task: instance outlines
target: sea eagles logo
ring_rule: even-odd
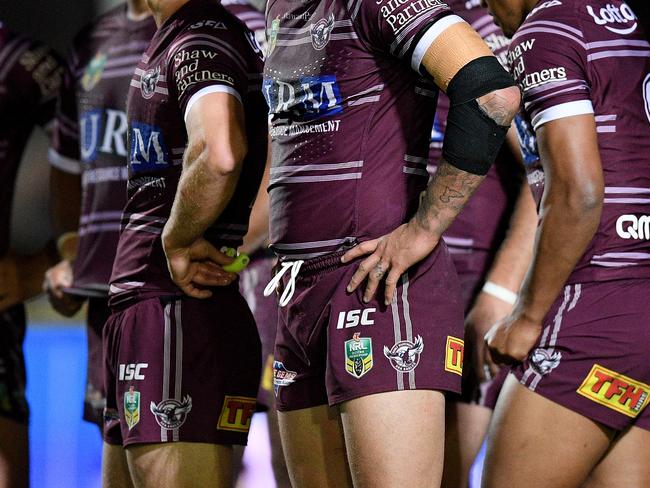
[[[533,367],[539,374],[544,375],[549,373],[558,366],[561,360],[562,356],[559,351],[554,351],[550,352],[548,349],[537,348],[530,354],[530,361]]]
[[[176,429],[183,425],[188,415],[192,408],[192,400],[190,396],[186,395],[181,402],[174,399],[167,399],[162,401],[156,405],[153,401],[150,405],[150,411],[154,414],[156,421],[162,428],[169,429]]]
[[[331,13],[327,19],[323,18],[316,23],[311,25],[310,31],[312,44],[315,50],[323,50],[330,40],[330,36],[334,26],[334,15]]]
[[[142,76],[141,81],[141,88],[142,96],[146,99],[150,99],[153,95],[160,77],[160,67],[156,67],[155,69],[150,69]]]
[[[384,354],[389,360],[394,369],[400,372],[409,372],[413,370],[418,366],[421,352],[422,353],[424,346],[422,337],[418,335],[414,342],[408,341],[403,341],[397,342],[390,350],[385,345],[383,350]]]
[[[104,70],[107,60],[107,55],[98,51],[88,65],[81,80],[81,85],[85,91],[89,91],[93,89],[100,80]]]

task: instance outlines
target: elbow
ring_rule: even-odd
[[[479,105],[486,115],[499,125],[505,127],[510,126],[520,107],[521,101],[521,93],[518,87],[514,86],[500,89],[491,92],[477,99]]]
[[[208,166],[213,173],[223,176],[235,174],[240,172],[243,161],[246,155],[246,148],[241,145],[238,147],[226,147],[206,148],[206,156]]]
[[[564,207],[568,216],[578,219],[587,219],[591,218],[599,221],[604,199],[604,190],[603,185],[593,182],[586,182],[580,185],[575,185],[566,189],[563,193]]]

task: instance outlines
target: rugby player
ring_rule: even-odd
[[[650,486],[650,411],[645,407],[650,399],[650,368],[646,357],[650,342],[647,331],[650,314],[647,302],[650,290],[650,251],[648,225],[650,181],[650,111],[649,98],[650,48],[629,5],[617,0],[553,0],[542,2],[526,0],[488,0],[489,8],[506,34],[512,37],[509,55],[510,68],[523,90],[525,116],[535,134],[545,176],[535,254],[513,313],[490,330],[486,337],[494,359],[516,364],[504,385],[490,428],[483,486],[493,487]]]
[[[445,391],[459,392],[462,371],[463,317],[458,280],[441,236],[484,177],[501,146],[519,103],[519,91],[485,44],[471,27],[439,1],[325,1],[291,2],[276,0],[267,5],[268,54],[263,88],[272,116],[273,161],[270,176],[271,248],[281,256],[280,269],[265,291],[278,287],[281,308],[276,339],[274,381],[284,450],[293,487],[394,486],[430,487],[440,485],[443,462]],[[442,160],[427,189],[426,160],[439,87],[448,94],[451,101]]]
[[[267,123],[261,88],[261,51],[252,33],[219,4],[208,0],[148,0],[158,29],[136,69],[128,96],[129,164],[128,194],[110,286],[111,315],[104,329],[106,403],[105,442],[126,448],[130,476],[136,486],[230,486],[232,475],[232,444],[245,444],[255,406],[261,366],[259,338],[249,309],[237,288],[236,275],[221,268],[234,262],[221,249],[238,247],[246,233],[249,215],[263,172],[267,149]]]
[[[515,128],[509,131],[507,140],[480,187],[443,236],[460,280],[463,307],[466,318],[464,364],[461,396],[447,395],[445,438],[445,460],[442,486],[449,487],[468,487],[470,469],[487,431],[492,410],[505,374],[500,372],[493,382],[484,357],[485,347],[483,337],[492,325],[509,314],[529,263],[536,227],[536,211],[534,201],[525,178]],[[453,0],[446,2],[452,10],[469,23],[485,41],[503,66],[507,67],[507,53],[509,41],[494,23],[485,8],[481,7],[480,0]],[[449,103],[445,93],[440,93],[430,146],[428,172],[433,175],[441,157]]]
[[[25,366],[22,347],[26,324],[23,302],[39,293],[43,274],[52,261],[54,253],[44,252],[31,257],[14,254],[10,250],[10,221],[15,182],[21,157],[34,127],[48,128],[55,114],[56,97],[60,88],[63,69],[58,56],[46,46],[13,33],[0,21],[0,112],[2,116],[0,124],[0,332],[0,488],[28,487],[29,481],[28,422],[29,412],[25,394]]]

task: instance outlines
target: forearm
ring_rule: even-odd
[[[562,289],[571,273],[591,242],[599,224],[603,200],[591,205],[584,205],[571,200],[570,190],[566,189],[554,195],[552,189],[543,204],[532,265],[522,287],[521,300],[524,315],[534,321],[541,322]]]
[[[163,241],[165,245],[173,248],[186,247],[201,237],[210,225],[216,220],[226,207],[233,195],[239,178],[241,168],[238,163],[233,171],[223,171],[218,169],[216,165],[211,165],[208,148],[203,146],[200,150],[194,151],[188,150],[185,167],[181,176],[170,216],[163,233]],[[193,158],[192,153],[199,153]]]
[[[421,201],[418,210],[412,220],[420,227],[438,239],[450,225],[468,201],[483,180],[484,176],[472,174],[459,169],[443,160],[442,160]]]

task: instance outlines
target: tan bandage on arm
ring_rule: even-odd
[[[446,92],[448,85],[460,69],[475,59],[487,56],[493,56],[492,52],[480,36],[469,24],[462,22],[451,25],[438,35],[428,48],[422,60],[422,65],[433,78],[437,86]]]

